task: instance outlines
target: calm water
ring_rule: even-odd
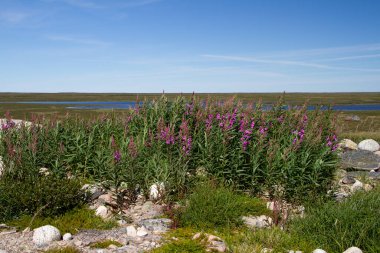
[[[66,105],[66,108],[71,109],[126,109],[133,108],[136,104],[136,102],[128,101],[117,101],[119,102],[111,101],[33,101],[29,102],[17,102],[20,104],[27,104],[50,105]],[[348,105],[339,105],[333,106],[333,110],[344,111],[380,111],[380,104],[370,104],[366,105],[354,104]],[[316,108],[313,106],[309,106],[308,109],[312,110]]]

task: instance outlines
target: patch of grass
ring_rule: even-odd
[[[188,253],[186,252],[195,253],[205,253],[206,251],[205,246],[198,240],[192,240],[192,238],[197,231],[195,229],[187,227],[188,228],[181,228],[174,230],[170,231],[169,233],[165,235],[166,243],[161,247],[152,250],[151,253]]]
[[[293,237],[288,233],[276,227],[268,229],[261,229],[253,231],[247,228],[241,228],[237,230],[226,230],[221,232],[220,237],[224,238],[227,243],[231,249],[232,252],[239,253],[243,253],[260,252],[265,248],[274,250],[270,252],[287,252],[290,250],[300,250],[304,252],[311,252],[315,249],[309,244],[305,241],[297,237]]]
[[[350,247],[355,246],[360,248],[365,252],[380,252],[380,246],[379,242],[380,232],[380,189],[376,188],[370,192],[358,192],[342,203],[329,202],[312,207],[304,219],[297,219],[292,222],[289,229],[293,236],[301,238],[309,242],[315,246],[322,248],[328,252],[341,252]]]
[[[105,240],[103,241],[95,242],[90,244],[90,248],[98,248],[103,249],[107,248],[111,245],[114,245],[118,247],[124,246],[122,244],[117,241],[113,240]]]
[[[244,195],[242,195],[235,193],[230,189],[214,185],[210,182],[203,182],[197,186],[194,192],[189,196],[187,205],[179,216],[181,225],[186,226],[192,226],[198,228],[230,227],[238,226],[242,224],[241,215],[255,215],[268,214],[265,204],[261,200]]]
[[[60,216],[43,218],[45,217],[36,217],[31,225],[31,229],[33,229],[45,225],[50,225],[54,226],[58,228],[62,234],[66,233],[77,234],[80,230],[89,229],[110,229],[118,225],[116,222],[112,220],[106,221],[99,217],[95,215],[94,211],[89,209],[86,207],[82,207],[70,211]],[[9,225],[17,227],[21,229],[25,228],[29,226],[32,219],[32,216],[23,216],[19,219],[8,222]]]
[[[74,247],[68,246],[69,247],[61,248],[56,248],[50,249],[44,252],[47,253],[78,253],[82,252],[78,249]]]

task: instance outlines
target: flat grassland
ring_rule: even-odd
[[[145,101],[150,101],[158,98],[163,94],[155,93],[144,93],[140,94],[134,93],[0,93],[0,118],[4,115],[6,111],[10,111],[13,118],[29,119],[32,114],[53,114],[64,115],[68,113],[82,117],[90,117],[98,113],[105,112],[110,112],[111,110],[88,110],[66,109],[67,105],[31,104],[21,104],[16,102],[45,101],[113,101]],[[279,97],[283,96],[287,104],[296,105],[301,105],[306,102],[313,105],[338,105],[361,104],[380,104],[380,92],[375,92],[367,93],[363,93],[197,93],[196,96],[204,99],[209,98],[217,100],[224,100],[233,96],[244,102],[256,102],[260,100],[264,103],[274,103]],[[365,138],[371,138],[380,140],[380,111],[352,111],[350,112],[340,112],[339,115],[341,136],[359,140]],[[179,95],[189,97],[193,95],[189,93],[180,94],[178,93],[165,93],[167,99],[173,99]],[[346,116],[355,115],[360,116],[360,121],[352,121],[346,120]],[[124,110],[112,110],[116,113]]]

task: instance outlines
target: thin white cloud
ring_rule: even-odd
[[[104,41],[91,39],[74,37],[70,36],[62,35],[50,35],[46,38],[52,41],[58,41],[71,43],[80,44],[90,45],[99,46],[106,46],[111,44],[109,43]]]
[[[30,17],[30,14],[25,12],[19,11],[0,11],[0,21],[1,21],[12,24],[17,24],[21,23]]]
[[[320,68],[329,68],[329,66],[320,64],[309,63],[297,61],[279,60],[271,60],[256,58],[249,57],[233,56],[219,55],[215,55],[206,54],[201,56],[203,57],[217,59],[231,61],[247,62],[260,63],[274,64],[283,65],[290,65],[307,67]]]
[[[125,8],[142,6],[152,4],[160,1],[162,0],[121,0],[112,2],[108,0],[99,1],[93,0],[41,0],[45,2],[56,3],[61,3],[69,5],[75,7],[86,9],[96,9],[117,8]]]
[[[311,63],[298,61],[282,60],[277,60],[267,59],[248,57],[235,56],[221,55],[215,55],[206,54],[201,56],[203,57],[228,61],[246,62],[259,63],[278,65],[297,66],[304,67],[308,67],[321,69],[340,70],[358,71],[367,72],[380,72],[380,69],[362,68],[339,67],[321,64]]]
[[[293,57],[314,56],[318,56],[326,55],[354,53],[365,52],[371,52],[380,51],[380,43],[377,43],[373,44],[366,44],[350,46],[334,47],[321,48],[309,49],[305,49],[285,51],[275,52],[269,53],[262,57],[270,58],[275,57],[273,58],[280,57]]]
[[[380,54],[373,54],[369,55],[359,55],[343,57],[334,58],[328,59],[323,59],[317,61],[324,62],[341,61],[349,60],[362,59],[380,58]]]

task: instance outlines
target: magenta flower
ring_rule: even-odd
[[[116,150],[114,153],[114,159],[115,163],[119,163],[121,160],[121,154],[119,150]]]

